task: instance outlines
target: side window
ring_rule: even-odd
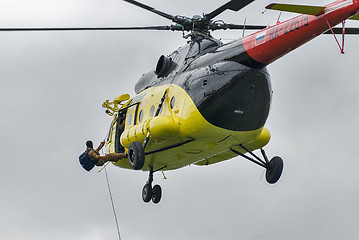
[[[127,118],[127,126],[131,126],[133,124],[132,119],[133,121],[133,114],[130,113]]]
[[[128,109],[127,113],[126,122],[126,126],[129,127],[133,125],[136,125],[138,122],[138,112],[140,104],[137,104],[133,106]]]
[[[137,104],[133,107],[135,108],[134,111],[134,120],[133,125],[139,124],[138,123],[138,111],[141,104]]]
[[[127,111],[126,124],[124,124],[128,127],[131,127],[129,126],[133,125],[133,121],[134,107],[136,106],[134,106],[130,107]]]
[[[142,122],[144,114],[144,110],[143,109],[141,110],[140,111],[138,119],[139,122]]]
[[[150,117],[153,117],[155,113],[155,109],[154,105],[152,105],[150,111]]]

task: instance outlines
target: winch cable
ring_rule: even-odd
[[[117,216],[114,205],[112,194],[109,182],[108,173],[107,175],[107,170],[105,167],[104,171],[105,169],[105,173],[108,189],[110,198],[112,206],[112,208],[114,216],[117,229],[118,235],[118,239],[121,240],[120,230]]]

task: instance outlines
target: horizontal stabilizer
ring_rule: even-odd
[[[268,9],[282,11],[295,13],[311,15],[317,16],[323,13],[326,7],[318,6],[298,5],[273,3],[269,5],[265,8]]]
[[[357,13],[357,14],[350,18],[348,19],[353,20],[359,20],[359,13]]]

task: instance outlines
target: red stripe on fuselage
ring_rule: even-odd
[[[244,48],[252,59],[258,62],[265,64],[269,64],[319,35],[327,31],[329,28],[327,21],[333,26],[337,25],[359,11],[359,0],[342,0],[329,4],[322,15],[318,16],[302,15],[296,17],[276,25],[250,35],[242,39]],[[265,33],[265,43],[258,45],[256,42],[256,37],[261,33]]]

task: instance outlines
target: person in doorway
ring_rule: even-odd
[[[119,112],[117,120],[118,122],[118,126],[122,133],[124,131],[125,125],[125,120],[126,114],[122,112]]]
[[[125,153],[125,150],[120,141],[120,137],[124,130],[125,126],[125,119],[126,115],[122,112],[119,112],[117,119],[116,135],[116,139],[115,144],[116,142],[117,146],[116,152],[123,153]]]
[[[86,150],[90,150],[88,151],[88,155],[92,162],[97,166],[102,166],[107,162],[109,161],[116,162],[121,159],[127,157],[125,153],[111,153],[107,154],[104,156],[100,156],[100,155],[99,151],[101,150],[105,143],[106,142],[101,142],[101,143],[97,149],[93,149],[93,142],[90,140],[86,142]]]

